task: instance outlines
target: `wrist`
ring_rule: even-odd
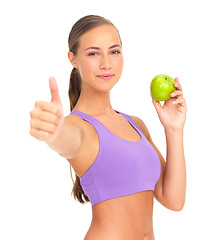
[[[172,129],[168,128],[170,129],[165,129],[165,134],[167,146],[167,150],[168,148],[170,152],[170,149],[175,148],[175,152],[176,151],[180,153],[182,152],[183,148],[183,129]]]
[[[164,127],[164,130],[167,137],[169,135],[174,136],[183,136],[183,132],[184,128],[182,127],[177,127],[179,128],[175,127]]]

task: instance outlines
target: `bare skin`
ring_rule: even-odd
[[[152,217],[153,211],[153,191],[144,191],[138,193],[121,197],[110,199],[92,206],[92,211],[93,215],[91,225],[84,239],[85,240],[101,239],[112,240],[135,240],[154,240]],[[99,151],[99,141],[97,133],[93,126],[88,122],[83,120],[78,116],[72,115],[68,118],[77,118],[85,134],[81,149],[76,157],[69,161],[74,169],[77,176],[81,177],[93,163]],[[110,118],[105,116],[99,117],[94,117],[98,120],[113,133],[119,137],[129,141],[136,141],[140,140],[140,135],[121,114],[116,113]],[[135,122],[135,117],[131,116]],[[74,109],[79,111],[81,109]]]

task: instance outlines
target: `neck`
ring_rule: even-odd
[[[74,109],[77,110],[87,113],[87,114],[95,116],[96,115],[112,115],[116,113],[112,107],[110,99],[110,91],[103,92],[95,90],[95,89],[90,90],[82,89],[81,92],[80,96]]]

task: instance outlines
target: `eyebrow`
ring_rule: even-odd
[[[89,47],[85,49],[85,51],[91,49],[100,50],[100,48],[98,47]],[[117,44],[114,45],[112,45],[112,46],[108,48],[111,49],[116,47],[120,47],[121,49],[121,46]]]

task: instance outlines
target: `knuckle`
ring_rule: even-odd
[[[55,127],[54,124],[49,124],[51,123],[47,124],[47,130],[51,132],[54,132],[55,131]]]
[[[44,108],[45,104],[45,102],[41,101],[36,101],[35,104],[36,111],[38,108],[38,110]]]
[[[34,120],[32,118],[30,121],[30,127],[33,127],[34,123]]]
[[[33,129],[31,128],[29,132],[31,136],[35,137],[34,136]]]
[[[37,139],[43,141],[45,141],[48,137],[48,133],[46,132],[42,132],[38,134]]]
[[[51,121],[55,124],[58,124],[59,120],[57,116],[55,115],[51,117]]]
[[[50,135],[48,132],[43,132],[41,135],[42,139],[46,140],[49,139]]]
[[[38,132],[33,129],[30,130],[30,135],[35,138],[39,140],[40,140],[40,138]]]
[[[34,111],[33,109],[30,113],[30,116],[32,119]]]
[[[30,113],[30,117],[32,118],[36,116],[36,108],[35,108],[31,110]]]

